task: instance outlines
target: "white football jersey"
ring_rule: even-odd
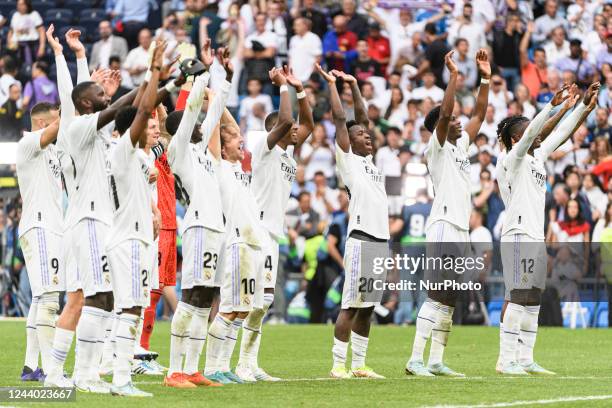
[[[259,219],[267,230],[277,238],[283,236],[284,222],[293,183],[295,179],[297,164],[293,156],[294,146],[288,146],[285,151],[277,145],[269,149],[266,136],[254,148],[252,154],[252,162],[253,192],[259,206]]]
[[[224,213],[226,218],[226,246],[235,243],[245,243],[251,246],[259,247],[263,244],[265,237],[265,229],[259,219],[258,208],[251,186],[251,175],[244,172],[240,162],[232,163],[222,159],[219,168],[219,182]]]
[[[539,133],[552,108],[550,103],[538,114],[530,124],[519,142],[517,142],[503,160],[503,165],[506,170],[506,179],[510,193],[509,202],[506,208],[504,222],[501,236],[524,233],[537,240],[544,240],[545,203],[546,185],[546,172],[545,163],[551,153],[555,150],[567,139],[587,106],[579,101],[579,106],[550,134],[532,155],[526,153]]]
[[[148,154],[142,149],[138,149],[137,153],[142,161],[145,162],[149,169],[150,172],[155,166],[155,154],[150,150]],[[158,200],[157,187],[157,181],[149,183],[149,188],[151,192],[151,196],[154,203],[157,204]]]
[[[436,131],[434,130],[425,153],[428,169],[433,183],[434,193],[434,198],[431,213],[427,221],[426,230],[435,222],[442,220],[450,223],[460,229],[465,231],[469,230],[469,220],[472,208],[471,198],[470,169],[470,161],[468,155],[468,149],[470,142],[469,135],[464,130],[454,146],[447,140],[442,147],[438,139]]]
[[[114,218],[107,241],[107,249],[112,248],[129,239],[137,239],[148,244],[153,243],[153,222],[151,204],[151,189],[149,183],[149,177],[150,169],[146,157],[140,154],[138,145],[133,147],[129,128],[117,142],[111,157],[111,192],[114,209]]]
[[[197,226],[202,226],[215,231],[224,232],[223,211],[218,175],[218,161],[208,151],[207,147],[213,132],[223,113],[231,84],[225,80],[221,86],[219,93],[209,105],[206,117],[201,127],[202,141],[196,144],[190,142],[195,125],[202,106],[204,93],[209,77],[207,72],[197,78],[187,100],[186,106],[178,128],[168,147],[168,161],[185,198],[188,206],[181,228],[181,234],[190,227]]]
[[[69,152],[74,162],[75,174],[75,192],[71,200],[70,209],[67,221],[68,226],[72,226],[84,218],[91,218],[110,225],[113,217],[109,186],[110,164],[108,152],[110,145],[110,140],[105,132],[97,131],[98,113],[77,116],[68,127]]]
[[[34,132],[24,132],[23,136],[18,143],[16,163],[19,188],[23,202],[22,214],[19,226],[19,237],[23,236],[26,232],[35,227],[44,228],[57,234],[61,234],[64,230],[63,223],[61,166],[57,154],[56,145],[50,144],[43,149],[40,145],[40,139],[44,129]]]
[[[349,195],[349,216],[348,235],[355,230],[363,232],[379,239],[389,239],[388,201],[384,183],[384,176],[375,166],[370,155],[365,157],[354,154],[351,147],[348,153],[343,151],[336,142],[336,164],[338,172],[346,187]]]

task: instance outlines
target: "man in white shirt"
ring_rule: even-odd
[[[16,157],[17,175],[23,205],[21,219],[19,225],[19,240],[25,260],[32,294],[32,302],[26,325],[27,343],[26,360],[24,366],[24,374],[40,371],[38,367],[38,352],[31,352],[37,343],[40,350],[43,372],[49,371],[55,326],[55,319],[59,306],[59,292],[63,290],[64,280],[64,264],[62,244],[63,225],[61,168],[54,143],[59,129],[59,112],[54,105],[47,103],[39,103],[31,110],[32,132],[25,132],[18,144]]]
[[[138,40],[139,46],[133,49],[128,53],[122,66],[122,69],[126,71],[129,76],[124,77],[132,83],[130,84],[122,84],[127,87],[138,87],[144,80],[147,69],[147,62],[149,59],[149,48],[152,42],[151,30],[144,28],[138,33]]]
[[[554,375],[554,373],[543,368],[533,360],[533,354],[537,333],[542,290],[545,286],[547,257],[544,242],[544,225],[546,185],[546,170],[544,164],[552,152],[562,144],[586,118],[590,111],[595,108],[599,83],[593,83],[586,92],[583,100],[569,116],[542,142],[539,134],[553,107],[559,105],[567,98],[571,108],[579,99],[576,86],[567,91],[567,86],[557,93],[538,115],[532,121],[520,116],[509,117],[501,127],[500,136],[507,153],[499,165],[505,174],[504,179],[508,186],[503,196],[506,206],[501,241],[501,251],[504,277],[506,306],[502,316],[503,328],[500,332],[500,354],[496,369],[500,373],[508,375],[520,375],[535,374]]]
[[[459,37],[467,40],[469,47],[467,55],[470,60],[471,60],[478,50],[486,45],[486,38],[485,25],[474,22],[472,18],[473,14],[473,5],[470,3],[465,3],[463,9],[463,13],[461,17],[453,21],[448,30],[448,43],[453,44]]]
[[[272,81],[280,87],[280,109],[266,118],[266,137],[261,139],[253,150],[251,160],[253,172],[252,189],[259,208],[259,219],[266,231],[265,237],[261,247],[264,265],[263,283],[260,287],[262,291],[263,307],[252,310],[244,321],[239,363],[235,373],[244,380],[275,381],[280,380],[268,374],[258,365],[258,354],[263,320],[274,300],[279,260],[279,248],[278,241],[284,237],[284,220],[292,187],[297,170],[297,164],[293,156],[294,149],[301,147],[314,128],[312,112],[301,82],[290,70],[277,69],[272,72]],[[298,121],[293,120],[288,84],[296,90],[299,107]]]
[[[110,136],[104,129],[114,118],[119,109],[132,103],[136,96],[137,90],[128,93],[109,106],[110,98],[101,86],[93,82],[83,82],[74,87],[72,94],[73,103],[79,114],[67,128],[68,151],[74,161],[75,191],[70,203],[71,209],[66,219],[67,227],[74,238],[74,253],[82,280],[85,303],[77,328],[78,335],[75,365],[75,386],[79,389],[97,393],[110,393],[110,386],[99,379],[99,349],[97,345],[105,340],[107,320],[113,307],[113,298],[111,276],[105,244],[113,220],[109,178],[110,162],[108,155],[110,144]]]
[[[65,288],[67,301],[60,315],[57,319],[50,368],[46,371],[45,386],[50,387],[73,387],[73,383],[64,377],[64,363],[70,349],[80,315],[83,302],[83,296],[82,285],[75,258],[72,252],[73,240],[66,222],[64,222],[63,243],[65,264],[63,270],[65,277]],[[54,26],[50,25],[46,34],[48,43],[54,51],[57,70],[57,80],[61,109],[60,125],[56,145],[62,173],[62,179],[68,200],[68,207],[63,216],[66,221],[71,209],[70,203],[76,191],[74,164],[69,152],[67,131],[76,114],[71,95],[73,85],[61,44],[54,35]],[[66,34],[66,42],[75,54],[78,73],[77,78],[78,83],[90,81],[84,45],[79,41],[79,31],[69,30]],[[117,72],[114,76],[115,85],[118,86],[119,77]]]
[[[386,137],[387,141],[386,145],[379,148],[375,157],[375,162],[377,167],[383,175],[388,176],[397,177],[401,176],[401,166],[399,156],[399,152],[401,137],[401,130],[395,126],[388,129]]]
[[[550,37],[550,41],[546,42],[543,47],[545,52],[547,64],[549,68],[554,67],[558,61],[570,56],[570,48],[569,41],[566,40],[565,33],[565,29],[562,27],[557,27],[552,30]]]
[[[113,205],[113,221],[106,244],[106,249],[111,270],[114,299],[114,306],[118,315],[115,339],[115,355],[112,385],[110,391],[113,395],[136,397],[153,397],[151,393],[145,392],[135,387],[131,380],[131,364],[135,346],[139,340],[136,335],[142,308],[149,306],[155,248],[153,243],[159,231],[159,219],[154,229],[153,210],[155,206],[149,184],[150,168],[145,157],[139,153],[139,148],[146,147],[148,121],[155,108],[157,96],[157,87],[166,47],[166,43],[157,45],[153,55],[151,76],[144,91],[138,107],[129,106],[119,109],[115,119],[116,130],[121,135],[111,154],[110,182]]]
[[[471,211],[470,165],[468,149],[478,133],[488,105],[489,85],[491,70],[486,50],[480,49],[476,55],[476,65],[482,78],[473,115],[463,130],[460,121],[453,113],[458,68],[452,59],[453,50],[445,55],[445,63],[450,73],[450,80],[446,89],[442,104],[429,112],[425,120],[425,125],[432,135],[425,154],[435,193],[432,210],[426,224],[426,238],[428,243],[449,243],[443,246],[427,247],[427,256],[440,257],[439,250],[450,250],[458,256],[465,256],[465,246],[469,241],[469,219]],[[464,376],[443,364],[443,353],[450,334],[453,314],[458,292],[450,290],[429,290],[427,299],[418,312],[416,331],[411,357],[406,366],[406,373],[418,376]],[[424,348],[431,335],[431,345],[428,366],[423,365]],[[425,270],[426,279],[435,279],[437,271]],[[457,275],[451,274],[448,279],[458,279]]]
[[[444,91],[442,89],[435,85],[436,81],[435,75],[430,71],[428,71],[423,74],[423,86],[415,88],[412,93],[411,99],[415,99],[422,100],[429,97],[435,102],[433,103],[439,103],[442,99],[444,95]]]
[[[4,67],[2,76],[0,76],[0,107],[8,100],[11,86],[17,83],[21,87],[20,82],[16,78],[18,71],[18,67],[15,61],[12,57],[7,55],[3,57],[3,63]]]
[[[263,285],[265,262],[262,251],[266,238],[266,231],[261,220],[260,212],[251,185],[252,175],[244,172],[241,162],[244,158],[244,140],[236,123],[227,110],[222,119],[220,128],[221,152],[222,158],[219,168],[219,184],[221,191],[222,206],[226,220],[226,232],[222,252],[223,265],[219,311],[209,328],[206,355],[206,364],[204,374],[213,381],[225,384],[232,383],[244,383],[242,379],[233,373],[229,369],[231,354],[236,341],[235,336],[247,315],[253,310],[263,308]],[[277,83],[274,75],[270,74],[272,80]]]
[[[332,214],[340,208],[339,197],[339,190],[329,187],[325,175],[322,171],[317,171],[313,178],[314,190],[311,195],[311,208],[320,215],[320,220],[327,222],[331,222]]]
[[[109,68],[109,60],[111,56],[115,56],[119,57],[121,61],[124,61],[128,53],[127,41],[124,38],[112,35],[112,29],[111,24],[107,19],[99,23],[98,32],[99,30],[100,40],[94,43],[91,52],[91,56],[89,66],[92,71],[99,68]]]
[[[293,26],[295,34],[291,39],[289,45],[289,65],[292,69],[297,79],[303,82],[308,81],[314,69],[315,64],[321,61],[322,47],[321,39],[315,34],[310,31],[312,23],[310,20],[300,17],[295,20]]]
[[[201,374],[198,367],[201,353],[207,335],[208,321],[215,292],[217,277],[220,272],[217,268],[224,232],[223,211],[218,177],[220,153],[220,142],[215,130],[224,111],[231,84],[233,72],[226,56],[219,55],[225,70],[225,77],[218,94],[209,103],[206,118],[200,127],[195,124],[202,107],[205,90],[210,78],[210,73],[206,72],[196,78],[187,100],[185,110],[172,112],[166,120],[166,128],[173,137],[168,149],[168,161],[188,205],[187,210],[181,229],[183,246],[182,296],[172,320],[169,370],[164,380],[166,386],[178,388],[192,388],[197,385],[211,386],[212,382]],[[205,47],[202,61],[209,69],[214,60],[209,42]]]
[[[256,131],[260,131],[265,129],[265,119],[273,110],[272,100],[270,94],[261,94],[262,86],[261,80],[256,79],[250,79],[247,83],[248,96],[241,101],[239,112],[240,122],[241,128],[243,132]]]
[[[557,27],[563,27],[564,29],[568,27],[568,21],[558,13],[558,4],[557,0],[546,0],[544,7],[545,14],[539,17],[535,21],[535,31],[532,39],[538,43],[545,41],[549,34]]]
[[[385,258],[389,256],[388,241],[389,237],[388,212],[388,201],[382,173],[377,169],[372,160],[372,142],[367,130],[370,126],[365,105],[355,78],[340,71],[325,72],[317,65],[318,72],[327,81],[329,86],[333,120],[336,130],[336,159],[338,173],[349,194],[349,221],[344,260],[346,275],[342,296],[342,306],[336,322],[334,334],[334,344],[332,348],[333,366],[329,376],[333,378],[348,378],[352,377],[375,378],[384,378],[367,366],[365,362],[369,339],[370,321],[374,306],[379,303],[382,293],[364,288],[363,281],[367,282],[372,270],[367,260],[361,259],[361,249],[377,258]],[[346,114],[343,109],[336,85],[337,77],[349,84],[355,109],[355,121],[346,122]],[[349,341],[351,342],[352,355],[351,370],[346,370],[346,358]],[[379,275],[370,278],[384,281],[386,275],[384,271]]]

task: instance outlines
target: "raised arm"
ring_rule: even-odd
[[[336,142],[343,151],[347,153],[350,151],[350,142],[348,130],[346,126],[346,115],[344,111],[336,85],[336,77],[324,71],[319,64],[316,64],[316,68],[319,74],[327,81],[330,92],[330,100],[332,112],[332,117],[336,130],[335,129]]]
[[[577,87],[574,83],[570,89],[570,96],[565,102],[562,106],[557,112],[557,113],[548,119],[540,131],[539,136],[541,142],[545,141],[566,114],[569,111],[575,106],[580,96],[577,93]]]
[[[473,142],[479,131],[481,126],[485,119],[486,111],[488,106],[489,82],[491,75],[491,69],[486,50],[480,49],[476,55],[476,62],[481,79],[481,81],[474,111],[470,120],[466,125],[465,130],[468,134],[471,142]]]
[[[291,129],[293,122],[291,103],[288,91],[287,80],[283,72],[282,68],[272,68],[269,72],[269,77],[274,85],[280,87],[280,105],[277,120],[275,125],[268,134],[267,138],[268,148],[272,149],[287,133]]]
[[[145,131],[148,122],[155,107],[159,77],[163,62],[163,57],[167,44],[164,42],[157,44],[153,57],[152,66],[151,77],[138,108],[135,118],[130,127],[130,137],[133,145],[139,144],[141,148],[146,145],[147,135]]]
[[[566,84],[555,94],[553,98],[536,116],[529,124],[521,138],[512,149],[509,155],[511,155],[516,159],[522,159],[527,154],[535,139],[540,133],[547,120],[550,113],[554,106],[557,106],[565,101],[570,95],[565,93],[570,86]]]
[[[585,93],[583,100],[566,119],[561,122],[561,123],[543,143],[542,143],[540,148],[544,159],[548,158],[552,152],[556,150],[582,123],[588,115],[595,107],[600,86],[599,82],[594,82],[589,87]]]
[[[297,149],[302,145],[312,132],[314,128],[314,121],[311,108],[309,104],[301,81],[294,76],[292,68],[291,70],[285,65],[283,69],[285,77],[289,85],[293,86],[296,89],[299,108],[298,120],[299,126],[297,132],[297,142],[295,146]]]
[[[79,38],[81,34],[80,30],[76,30],[71,28],[65,35],[66,42],[72,51],[75,53],[77,66],[77,84],[80,83],[85,82],[90,80],[90,75],[88,65],[87,63],[86,50],[83,44],[81,43]]]
[[[225,109],[233,75],[233,69],[230,62],[229,54],[229,50],[222,48],[218,50],[218,57],[219,61],[226,71],[226,77],[220,88],[219,94],[210,102],[209,102],[207,114],[201,126],[202,140],[202,146],[208,146],[215,129],[219,122]]]
[[[40,143],[41,149],[56,141],[58,135],[60,122],[60,119],[57,119],[44,129],[41,135],[40,139]]]
[[[47,41],[51,47],[54,53],[56,63],[58,92],[60,99],[60,103],[62,107],[61,112],[61,118],[65,123],[75,116],[75,108],[71,96],[73,85],[69,70],[63,53],[63,48],[58,38],[53,36],[54,32],[54,25],[51,24],[46,32]]]
[[[341,71],[336,70],[332,70],[331,73],[338,78],[342,78],[345,83],[348,83],[351,89],[354,106],[355,116],[356,121],[367,129],[369,129],[370,125],[369,120],[367,116],[367,110],[356,79],[354,76],[345,73]]]
[[[450,77],[440,108],[439,116],[435,131],[440,145],[443,146],[446,140],[454,108],[456,83],[458,73],[458,69],[452,58],[454,52],[452,50],[445,55],[445,64],[450,73]]]
[[[535,25],[533,21],[529,21],[527,24],[526,29],[523,35],[519,46],[520,56],[520,63],[521,67],[525,67],[529,63],[528,52],[529,45],[531,36],[535,29]]]

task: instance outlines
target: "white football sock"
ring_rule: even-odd
[[[64,364],[71,347],[74,335],[74,331],[70,331],[56,326],[53,344],[51,352],[50,365],[49,371],[47,374],[50,379],[58,380],[63,374]]]
[[[436,322],[432,329],[432,339],[428,364],[430,366],[442,363],[444,350],[446,346],[452,325],[452,316],[454,311],[454,307],[443,305],[441,305],[437,312],[437,317]]]
[[[501,363],[501,352],[503,345],[503,322],[500,321],[499,328],[500,328],[499,333],[499,349],[498,360],[496,365],[496,369]]]
[[[133,357],[134,345],[136,339],[135,335],[137,328],[139,316],[137,315],[122,313],[119,317],[119,322],[116,335],[116,358],[114,359],[113,374],[113,385],[118,386],[122,386],[131,381],[131,362]]]
[[[264,293],[263,305],[263,309],[253,309],[249,314],[245,320],[243,327],[244,328],[241,341],[239,365],[244,366],[249,366],[253,368],[258,368],[258,358],[259,350],[262,334],[262,324],[264,319],[274,300],[274,293]]]
[[[427,298],[418,312],[416,324],[416,331],[413,345],[412,354],[410,360],[411,362],[422,361],[426,344],[431,335],[433,327],[436,321],[437,311],[440,305],[440,303],[434,301],[429,298]]]
[[[141,311],[140,318],[139,318],[135,336],[136,340],[134,344],[134,356],[140,349],[140,341],[143,329],[144,323],[144,307]],[[132,357],[132,360],[134,360],[134,357]]]
[[[100,380],[100,375],[99,375],[102,359],[102,355],[104,350],[104,346],[107,330],[106,330],[108,325],[111,324],[111,312],[102,311],[103,316],[99,326],[97,328],[97,344],[94,350],[93,362],[90,366],[89,373],[89,378],[96,381]]]
[[[361,368],[365,366],[365,363],[368,345],[369,339],[368,337],[364,337],[354,332],[351,332],[351,338],[352,362],[351,367],[353,370]]]
[[[344,342],[334,337],[334,343],[332,348],[333,362],[333,368],[340,367],[346,368],[346,360],[348,347],[349,343],[348,342]]]
[[[209,308],[200,308],[194,307],[194,311],[189,330],[189,337],[187,340],[184,368],[183,372],[189,375],[196,373],[198,370],[200,358],[207,336],[208,326],[208,321],[211,309]]]
[[[105,336],[102,356],[101,363],[101,367],[112,367],[113,365],[115,344],[115,338],[119,321],[119,317],[114,310],[106,321]]]
[[[29,310],[26,323],[26,352],[24,365],[35,371],[38,366],[39,355],[40,351],[37,334],[36,325],[36,317],[38,309],[39,297],[33,297]]]
[[[36,329],[40,351],[43,369],[47,373],[50,369],[51,350],[53,346],[56,319],[59,308],[59,293],[56,292],[41,294],[38,305],[38,310],[36,316]]]
[[[183,302],[179,301],[172,320],[171,327],[170,363],[167,375],[169,376],[176,372],[181,372],[183,365],[183,357],[185,353],[185,342],[188,337],[187,331],[188,333],[195,307]]]
[[[233,322],[219,314],[218,313],[210,326],[208,334],[208,339],[206,351],[205,375],[210,375],[220,370],[219,366],[219,362],[228,331],[232,323]]]
[[[534,361],[533,356],[533,352],[536,340],[538,327],[538,318],[540,310],[540,305],[536,306],[526,306],[522,319],[520,327],[520,334],[521,342],[519,345],[519,362],[525,366],[532,364]]]
[[[521,321],[525,310],[524,306],[512,303],[508,303],[504,317],[503,331],[501,332],[502,338],[501,359],[504,366],[516,360],[516,353],[520,331]]]
[[[77,343],[75,362],[74,379],[78,381],[89,380],[89,368],[94,364],[95,350],[98,345],[98,341],[99,327],[103,326],[104,319],[107,312],[101,309],[89,306],[84,306],[76,329]]]
[[[232,323],[226,335],[226,337],[218,364],[220,371],[224,372],[231,371],[231,360],[235,347],[236,341],[237,343],[238,334],[243,325],[243,319],[236,318]]]

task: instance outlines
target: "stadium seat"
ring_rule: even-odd
[[[104,9],[89,8],[81,10],[79,17],[81,25],[85,21],[94,21],[98,22],[101,21],[107,17],[106,13]]]
[[[95,0],[64,0],[64,7],[74,9],[74,10],[90,8],[94,7],[94,6],[96,2]]]
[[[7,19],[7,21],[6,25],[10,24],[10,17],[15,10],[16,10],[16,6],[14,0],[0,0],[0,13],[3,17]]]
[[[56,26],[60,25],[71,24],[73,19],[73,11],[68,9],[51,9],[46,12],[44,20],[47,24],[52,23],[56,25]]]
[[[33,1],[32,2],[32,8],[38,12],[41,16],[45,16],[48,10],[50,10],[56,8],[56,4],[55,0],[35,0]]]

